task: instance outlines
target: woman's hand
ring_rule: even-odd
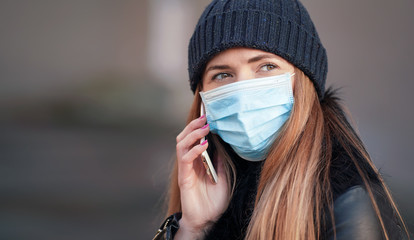
[[[216,169],[219,181],[215,184],[211,182],[200,157],[201,153],[207,149],[208,145],[207,141],[200,144],[200,139],[206,136],[209,132],[209,125],[205,125],[207,117],[203,116],[189,123],[185,128],[177,137],[177,146],[176,146],[178,166],[178,183],[180,190],[182,213],[182,217],[180,221],[180,227],[174,239],[195,239],[202,238],[204,228],[206,228],[208,223],[217,220],[227,207],[229,200],[229,187],[227,183],[222,160],[220,157],[216,157],[217,166]]]

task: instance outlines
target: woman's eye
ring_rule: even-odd
[[[231,77],[231,74],[225,73],[220,73],[218,74],[217,74],[213,76],[213,80],[224,80],[226,78]]]
[[[277,68],[277,66],[273,64],[267,64],[263,66],[259,69],[262,71],[269,71],[273,70]]]

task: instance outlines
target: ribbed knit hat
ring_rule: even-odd
[[[326,51],[319,38],[311,18],[302,4],[297,0],[213,0],[206,8],[201,16],[189,43],[188,56],[188,67],[191,88],[194,92],[201,78],[207,62],[217,53],[233,47],[245,47],[263,50],[280,56],[302,70],[313,82],[320,99],[322,99],[324,94],[327,71],[327,58]]]

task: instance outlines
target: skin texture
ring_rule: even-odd
[[[287,72],[294,73],[294,66],[287,61],[277,55],[260,50],[245,48],[233,48],[224,51],[212,58],[208,63],[202,79],[202,91],[208,91],[221,86],[234,82],[277,75],[279,75]]]
[[[204,116],[190,122],[176,138],[177,142],[176,148],[178,165],[178,182],[180,190],[182,213],[182,217],[180,221],[180,227],[174,239],[202,239],[204,231],[209,227],[208,223],[216,221],[219,217],[226,209],[230,200],[229,194],[230,190],[227,183],[222,161],[220,156],[214,156],[214,162],[216,162],[216,169],[218,176],[218,184],[212,184],[208,177],[200,157],[201,153],[207,149],[208,143],[201,145],[199,140],[208,134],[209,128],[206,124],[206,117]],[[282,58],[274,54],[259,50],[246,48],[233,48],[221,52],[210,60],[207,65],[202,80],[202,91],[208,91],[227,84],[245,80],[267,77],[282,74],[287,72],[294,73],[294,66]],[[294,77],[292,83],[294,87]]]

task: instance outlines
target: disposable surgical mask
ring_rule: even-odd
[[[291,78],[294,74],[288,73],[280,75],[255,79],[240,81],[222,86],[206,92],[200,92],[201,97],[205,107],[206,116],[212,133],[217,134],[242,158],[251,161],[257,161],[264,160],[267,156],[273,143],[277,136],[279,131],[290,115],[294,101]]]

